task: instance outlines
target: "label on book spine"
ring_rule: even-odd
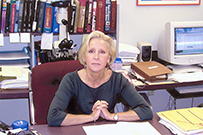
[[[52,25],[52,19],[53,9],[50,3],[46,3],[45,9],[46,7],[44,17],[44,23],[43,32],[46,33],[51,33]]]

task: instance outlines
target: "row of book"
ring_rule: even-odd
[[[1,33],[25,32],[42,33],[59,33],[59,25],[56,20],[57,16],[57,12],[59,11],[59,7],[53,7],[50,0],[0,0],[0,14],[1,12],[0,21],[0,26]],[[67,20],[68,22],[67,27],[67,31],[71,33],[87,33],[95,30],[106,31],[116,31],[116,22],[117,4],[117,0],[73,0],[67,8]]]

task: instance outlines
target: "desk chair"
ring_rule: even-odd
[[[65,60],[67,61],[50,62],[35,66],[32,70],[31,79],[31,86],[32,92],[30,95],[31,107],[31,124],[46,124],[47,122],[47,115],[50,104],[54,96],[54,95],[58,88],[60,82],[66,73],[75,71],[75,70],[83,68],[83,65],[80,64],[78,60]]]

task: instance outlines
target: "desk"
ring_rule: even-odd
[[[86,135],[86,134],[82,127],[85,126],[92,125],[96,124],[94,125],[109,124],[113,124],[116,122],[108,121],[99,121],[95,123],[89,123],[81,125],[72,126],[64,127],[50,127],[47,125],[35,125],[30,127],[33,128],[37,130],[40,134],[45,135],[57,135],[55,134],[64,135]],[[151,120],[149,120],[150,124],[156,129],[163,135],[172,135],[172,134],[166,127],[159,123],[158,122],[159,118],[158,115],[154,114],[154,118]]]
[[[24,98],[28,98],[29,96],[29,90],[27,89],[9,89],[3,90],[5,89],[0,89],[0,99],[9,99]]]
[[[29,90],[27,89],[16,89],[2,90],[1,88],[0,93],[0,111],[1,109],[0,116],[0,120],[4,122],[8,125],[11,125],[15,120],[22,119],[29,121],[30,121],[29,104]]]

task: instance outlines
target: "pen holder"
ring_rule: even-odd
[[[12,128],[15,129],[21,128],[22,130],[27,131],[28,129],[28,122],[24,120],[17,120],[12,123]]]

